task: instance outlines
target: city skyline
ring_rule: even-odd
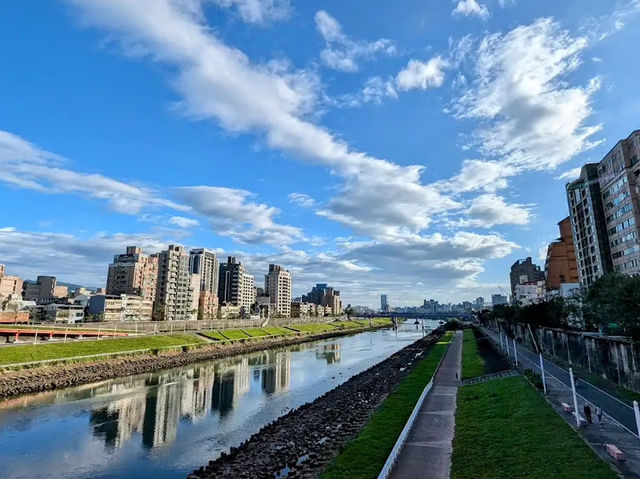
[[[543,264],[547,245],[557,237],[557,223],[568,215],[564,184],[577,178],[581,165],[602,160],[610,149],[637,127],[633,113],[640,98],[631,83],[639,67],[624,53],[640,27],[640,5],[637,1],[581,2],[580,7],[493,0],[444,3],[434,7],[411,1],[402,8],[374,1],[371,16],[338,1],[315,5],[299,2],[257,1],[252,11],[241,2],[157,1],[152,8],[138,9],[134,2],[69,0],[43,3],[34,9],[19,1],[0,4],[2,18],[18,18],[0,32],[0,50],[5,68],[0,75],[0,168],[0,201],[9,206],[0,226],[0,260],[11,274],[26,279],[49,274],[64,282],[103,288],[106,266],[129,245],[140,245],[145,252],[161,252],[170,244],[213,250],[220,259],[235,255],[250,272],[267,271],[269,264],[284,265],[295,279],[292,297],[303,295],[318,283],[332,283],[347,303],[377,306],[383,293],[406,304],[420,304],[426,296],[454,302],[498,293],[497,283],[508,290],[508,267],[518,258],[530,257]],[[47,75],[33,75],[33,65],[40,65]]]

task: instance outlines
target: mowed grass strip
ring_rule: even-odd
[[[356,479],[377,478],[427,383],[431,380],[436,368],[447,349],[452,335],[448,333],[442,340],[432,347],[427,357],[420,361],[413,370],[388,397],[373,415],[370,420],[357,437],[350,442],[340,456],[335,459],[322,474],[321,479]]]
[[[463,333],[462,360],[462,379],[466,379],[485,375],[485,363],[478,353],[476,340],[472,329],[465,329]]]
[[[451,475],[452,479],[508,479],[520,477],[566,479],[612,479],[617,477],[607,464],[599,459],[596,455],[523,377],[512,377],[459,388]]]
[[[290,329],[278,327],[272,327],[266,327],[260,328],[269,334],[273,336],[278,336],[295,334],[295,332]]]
[[[248,329],[243,329],[243,333],[244,332],[249,335],[249,336],[258,338],[259,337],[265,337],[270,336],[270,334],[262,329],[260,328],[246,328]]]
[[[64,359],[95,354],[114,353],[141,350],[148,350],[204,343],[203,339],[191,334],[173,334],[142,337],[77,341],[72,341],[65,343],[57,343],[33,345],[8,346],[0,348],[0,366],[19,363],[47,360]]]
[[[226,341],[227,339],[220,332],[216,331],[200,331],[199,334],[218,341]]]
[[[246,333],[241,330],[227,329],[229,330],[225,330],[219,331],[222,335],[228,339],[233,340],[247,339],[251,337]]]
[[[311,324],[298,324],[291,326],[291,328],[305,333],[318,333],[334,331],[336,328],[327,323],[313,323]]]

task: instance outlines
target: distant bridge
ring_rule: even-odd
[[[454,319],[471,320],[474,318],[474,314],[470,313],[441,313],[397,312],[389,312],[385,313],[369,314],[363,315],[361,314],[353,316],[362,317],[390,317],[419,319],[440,320]]]

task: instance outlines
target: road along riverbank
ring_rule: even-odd
[[[305,404],[268,424],[237,447],[231,447],[230,451],[196,470],[190,475],[190,479],[221,477],[235,478],[316,477],[329,462],[334,458],[341,448],[365,426],[376,409],[407,375],[415,364],[426,356],[443,332],[438,330],[402,349],[376,365],[358,374],[310,403]]]
[[[241,354],[299,344],[307,342],[360,333],[388,327],[388,324],[362,328],[338,330],[328,332],[271,338],[258,338],[251,341],[221,344],[209,343],[190,349],[161,351],[156,354],[138,354],[134,356],[123,356],[105,359],[75,363],[48,365],[36,368],[0,372],[0,398],[47,391],[137,374],[153,372],[199,362],[233,356]]]

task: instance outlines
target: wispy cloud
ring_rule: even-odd
[[[358,60],[365,59],[370,59],[378,55],[392,55],[396,53],[395,45],[389,40],[385,39],[379,39],[372,42],[362,41],[355,41],[347,37],[344,33],[341,26],[338,21],[324,10],[319,10],[315,16],[316,28],[326,42],[326,46],[321,53],[321,60],[327,67],[348,72],[354,72],[358,70]]]

